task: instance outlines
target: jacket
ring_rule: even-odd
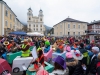
[[[45,47],[44,52],[45,53],[49,52],[50,48],[50,46],[46,46],[48,47]]]
[[[93,58],[91,58],[89,66],[87,67],[86,74],[88,74],[88,73],[96,74],[96,64],[97,64],[97,56],[96,55],[95,56],[94,55],[92,56]],[[94,57],[93,56],[94,56]]]
[[[100,61],[98,61],[96,65],[96,71],[97,75],[100,75]]]
[[[48,74],[50,75],[70,75],[68,74],[69,72],[68,67],[67,69],[63,71],[64,70],[55,70],[51,73]]]
[[[89,65],[89,61],[90,57],[89,58],[88,51],[84,48],[79,48],[80,51],[83,55],[82,63],[86,65]]]
[[[66,64],[69,70],[69,75],[82,75],[83,73],[83,69],[80,62],[79,61],[75,59],[71,59],[71,61],[67,60]]]
[[[30,55],[30,48],[29,50],[30,46],[29,45],[25,45],[23,44],[21,49],[22,51],[22,55],[20,56],[25,57],[29,57]]]

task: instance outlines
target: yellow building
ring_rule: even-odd
[[[20,29],[23,29],[22,28],[22,23],[20,22],[20,26],[17,26],[19,25],[19,24],[17,25],[16,23],[17,19],[15,18],[17,17],[13,11],[12,12],[11,8],[6,4],[7,3],[2,0],[0,0],[0,35],[6,35],[11,32],[14,31],[16,31],[17,28],[16,27],[18,27]],[[20,28],[19,27],[21,27],[21,28]]]
[[[76,20],[71,18],[68,18],[64,20],[57,24],[53,26],[54,30],[54,35],[57,36],[77,36],[86,35],[85,32],[86,29],[87,31],[87,22],[84,22]]]
[[[17,31],[22,30],[22,29],[24,25],[20,22],[18,18],[16,18],[16,29],[15,30]]]

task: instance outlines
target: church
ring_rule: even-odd
[[[27,18],[27,23],[28,31],[33,32],[38,32],[44,34],[45,29],[44,25],[43,16],[44,18],[43,12],[40,8],[39,12],[38,17],[33,15],[32,9],[30,8],[28,9]]]

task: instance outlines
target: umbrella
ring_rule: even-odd
[[[27,35],[32,36],[43,36],[45,35],[37,32],[29,32],[31,33],[27,33]]]
[[[10,34],[21,35],[27,35],[26,32],[20,31],[15,31],[8,34]]]

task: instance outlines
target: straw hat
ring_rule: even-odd
[[[27,38],[29,39],[27,40],[32,42],[32,39],[31,38]]]
[[[25,40],[21,41],[21,42],[25,43],[23,42],[28,42],[28,39],[23,39]]]
[[[3,44],[4,45],[6,46],[9,45],[9,41],[4,41]]]

